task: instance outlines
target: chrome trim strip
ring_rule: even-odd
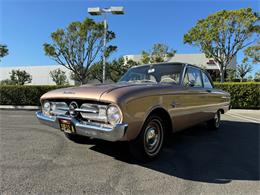
[[[96,114],[99,112],[97,111],[96,111],[88,109],[82,109],[78,108],[74,110],[77,112],[90,113]],[[57,108],[57,110],[68,111],[69,111],[69,108]]]
[[[89,113],[98,114],[99,112],[94,110],[86,109],[82,109],[78,108],[74,110],[78,112]]]
[[[59,108],[58,106],[57,110],[68,111],[69,111],[69,108]]]
[[[58,129],[60,129],[59,122],[60,119],[69,120],[74,126],[76,130],[76,134],[77,134],[93,138],[96,138],[111,141],[116,141],[123,140],[124,138],[125,132],[128,126],[128,124],[124,123],[118,124],[114,126],[109,126],[106,124],[100,124],[88,122],[83,122],[71,117],[62,115],[56,116],[50,116],[44,115],[41,111],[37,111],[39,112],[36,112],[36,116],[40,122],[48,126]]]

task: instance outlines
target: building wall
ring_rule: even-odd
[[[58,68],[59,68],[65,72],[70,84],[74,84],[74,80],[73,82],[70,78],[70,71],[64,67],[59,65],[50,65],[48,66],[28,66],[10,67],[1,67],[0,70],[0,80],[10,79],[10,72],[13,70],[18,70],[16,69],[24,70],[27,72],[31,75],[32,75],[32,82],[29,84],[32,85],[55,85],[55,83],[53,82],[49,72]]]
[[[16,69],[24,70],[30,74],[32,75],[32,81],[29,85],[55,85],[55,84],[52,80],[49,73],[53,70],[59,68],[64,71],[65,71],[70,84],[74,85],[74,80],[73,82],[70,78],[70,71],[64,67],[60,65],[50,65],[46,66],[30,66],[8,67],[0,67],[0,80],[8,79],[10,78],[10,74],[9,73],[13,70],[18,70]],[[191,64],[199,66],[207,69],[208,70],[218,70],[217,66],[212,59],[210,59],[206,58],[204,54],[175,54],[175,56],[169,59],[169,62],[179,62]],[[127,55],[123,57],[139,62],[141,61],[141,55]],[[235,57],[229,66],[235,68],[236,66],[236,58]],[[98,83],[98,81],[91,81],[88,83]]]
[[[180,62],[195,65],[201,67],[202,67],[208,70],[218,70],[218,66],[217,65],[212,59],[208,58],[206,58],[205,54],[201,53],[197,54],[175,54],[174,57],[168,58],[167,61],[172,62]],[[131,59],[137,62],[140,62],[141,60],[141,55],[125,55],[124,57],[128,59]],[[235,68],[237,63],[236,56],[232,61],[229,66],[229,68]]]

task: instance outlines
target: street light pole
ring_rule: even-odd
[[[94,7],[92,8],[88,8],[88,12],[89,14],[94,16],[101,15],[103,14],[104,16],[103,25],[104,23],[104,29],[103,46],[103,70],[102,79],[102,83],[105,83],[106,75],[106,55],[107,33],[107,18],[106,14],[108,13],[117,14],[115,15],[120,15],[124,14],[124,8],[122,7],[114,7],[106,8]]]
[[[102,82],[105,83],[106,75],[106,44],[107,28],[107,21],[106,14],[104,14],[104,22],[103,20],[104,26],[104,30],[103,45],[103,73]]]

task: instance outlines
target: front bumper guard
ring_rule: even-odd
[[[116,126],[110,127],[106,126],[102,124],[97,124],[85,122],[80,121],[74,118],[67,116],[48,116],[44,114],[40,111],[36,112],[37,119],[41,122],[41,123],[54,128],[59,129],[60,129],[59,120],[63,119],[64,120],[69,120],[74,125],[76,132],[75,134],[77,134],[93,138],[101,139],[109,141],[116,141],[123,140],[124,135],[128,125],[124,123],[115,125]]]

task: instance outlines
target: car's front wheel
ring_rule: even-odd
[[[159,116],[155,115],[151,115],[146,121],[144,124],[142,129],[138,137],[134,140],[129,143],[129,145],[130,151],[134,158],[140,161],[143,161],[152,160],[157,157],[158,157],[162,149],[164,138],[165,127],[163,122],[161,118]]]
[[[221,119],[221,112],[219,111],[217,111],[214,116],[215,117],[207,122],[208,127],[212,130],[216,130],[220,127]]]

